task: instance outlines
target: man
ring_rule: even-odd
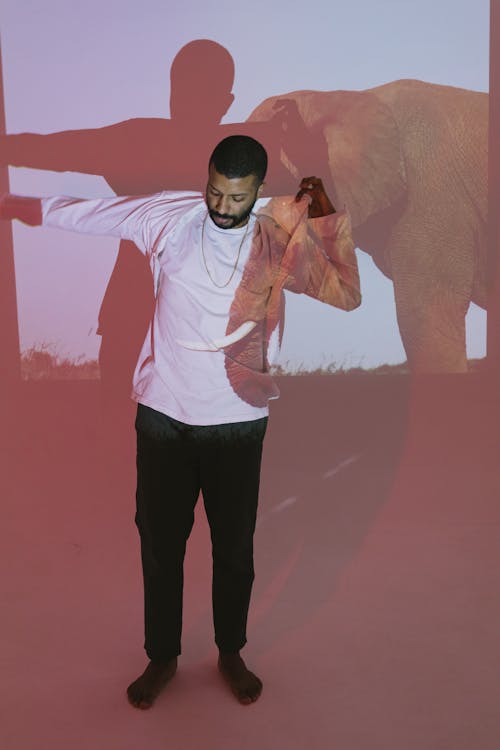
[[[293,100],[281,100],[271,119],[261,122],[220,124],[233,103],[234,61],[227,49],[212,40],[198,39],[185,44],[174,57],[170,72],[170,117],[137,117],[97,128],[71,130],[47,134],[25,133],[0,136],[0,164],[62,172],[69,171],[102,176],[115,194],[123,196],[149,194],[169,189],[182,190],[201,190],[206,180],[206,156],[223,137],[237,133],[244,133],[254,137],[264,144],[270,160],[270,179],[267,184],[268,194],[283,195],[293,190],[302,165],[323,165],[328,158],[326,143],[320,132],[309,133]],[[131,242],[122,239],[114,268],[99,311],[97,332],[101,337],[99,361],[104,402],[122,412],[129,394],[133,371],[151,317],[154,301],[150,275],[146,260]],[[135,291],[133,305],[128,292],[132,283]]]
[[[359,278],[347,214],[336,213],[318,178],[304,178],[296,198],[261,199],[268,158],[262,145],[248,136],[235,135],[222,140],[211,155],[205,197],[195,192],[164,192],[152,196],[95,200],[63,198],[34,199],[6,196],[0,206],[1,217],[133,240],[151,262],[157,299],[153,318],[135,370],[133,396],[137,403],[137,525],[140,533],[145,599],[145,648],[150,661],[143,674],[127,688],[129,701],[138,708],[149,708],[165,684],[174,676],[181,647],[183,564],[186,542],[193,524],[195,505],[201,488],[211,533],[213,557],[213,615],[220,671],[239,701],[245,705],[258,699],[263,682],[247,668],[239,653],[246,642],[246,624],[253,578],[253,539],[257,506],[262,445],[268,419],[268,400],[279,395],[269,373],[269,363],[278,346],[283,319],[283,288],[304,293],[349,311],[360,304]]]

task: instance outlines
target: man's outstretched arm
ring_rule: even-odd
[[[112,236],[133,241],[144,254],[155,253],[159,239],[178,212],[185,210],[189,203],[197,203],[202,199],[194,194],[159,193],[150,196],[130,197],[115,197],[99,199],[84,199],[65,197],[35,198],[8,194],[0,198],[0,219],[16,219],[30,225],[41,225],[94,235]]]

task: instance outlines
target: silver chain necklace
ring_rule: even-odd
[[[210,279],[215,286],[219,288],[224,288],[228,286],[232,279],[235,273],[239,260],[243,244],[246,238],[250,221],[247,222],[244,234],[239,246],[236,261],[229,278],[224,284],[219,284],[215,281],[210,272],[208,268],[204,251],[204,234],[205,226],[209,213],[208,215],[208,211],[202,223],[201,242],[201,250],[204,263],[206,271]]]

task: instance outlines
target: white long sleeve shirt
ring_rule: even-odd
[[[306,222],[307,200],[293,206],[293,199],[258,199],[255,208],[262,211],[262,217],[251,214],[248,225],[233,229],[220,229],[209,219],[203,195],[192,192],[165,192],[149,196],[84,200],[62,197],[42,199],[43,225],[98,235],[110,235],[133,241],[149,259],[155,281],[156,301],[154,314],[135,369],[132,396],[137,401],[187,424],[206,425],[252,420],[268,415],[267,401],[280,395],[266,370],[277,351],[280,315],[266,316],[273,286],[277,286],[278,306],[282,303],[282,286],[292,288],[290,262],[280,262],[293,256],[295,277],[303,277],[300,290],[341,307],[354,306],[342,298],[352,279],[342,281],[341,267],[353,269],[352,239],[349,259],[334,259],[318,246],[318,235],[330,236],[331,244],[345,249],[345,238],[350,239],[350,228],[345,212]],[[335,301],[328,299],[323,280],[313,279],[318,270],[318,260],[335,279]],[[301,246],[308,241],[303,228],[307,225],[315,228],[314,240],[299,262],[296,249],[289,248],[289,239],[297,238]],[[266,207],[279,200],[293,218],[277,225],[274,211],[266,212]],[[268,237],[280,236],[275,262],[270,256]],[[246,301],[250,293],[249,320],[245,322]],[[263,279],[255,293],[255,277]]]

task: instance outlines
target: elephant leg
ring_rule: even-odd
[[[388,250],[392,269],[398,323],[410,370],[416,373],[467,372],[465,318],[471,298],[474,266],[473,257],[473,240],[467,243],[466,233],[454,232],[449,236],[425,232],[424,236],[419,236],[417,232],[399,232],[399,237],[393,236]]]

